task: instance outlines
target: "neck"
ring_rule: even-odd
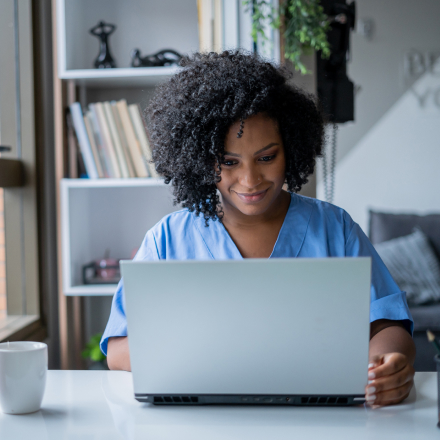
[[[231,227],[235,229],[247,229],[261,226],[282,220],[283,222],[290,205],[291,197],[289,193],[283,190],[282,190],[277,198],[267,211],[258,215],[248,215],[244,214],[234,206],[226,202],[222,198],[221,203],[224,215],[222,221],[226,228]]]

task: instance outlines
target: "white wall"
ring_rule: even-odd
[[[365,231],[367,230],[369,208],[390,212],[417,212],[421,213],[440,212],[440,108],[435,104],[434,95],[427,99],[424,107],[420,106],[419,101],[414,92],[420,95],[430,90],[438,90],[440,99],[440,78],[427,74],[418,80],[412,89],[405,93],[344,159],[339,163],[336,173],[336,187],[334,203],[346,209]]]
[[[342,159],[367,133],[381,118],[410,86],[412,82],[404,77],[404,54],[411,49],[416,49],[426,51],[440,50],[440,1],[435,0],[356,0],[357,14],[358,19],[373,19],[375,29],[372,40],[368,40],[357,32],[352,33],[351,40],[351,60],[348,65],[349,76],[360,89],[356,96],[355,103],[355,122],[342,124],[339,131],[339,158]]]
[[[351,79],[362,88],[356,98],[356,122],[340,125],[338,136],[338,159],[334,203],[346,209],[364,230],[368,231],[368,208],[390,212],[440,212],[440,75],[428,72],[415,81],[404,77],[404,54],[412,49],[428,52],[440,51],[440,27],[437,22],[440,12],[440,2],[429,0],[412,1],[406,0],[357,0],[359,18],[372,18],[376,26],[376,33],[370,42],[358,34],[353,35],[353,52],[349,70]],[[318,198],[324,199],[321,168],[318,172]]]

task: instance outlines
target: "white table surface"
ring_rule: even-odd
[[[43,439],[68,440],[157,439],[195,440],[238,439],[242,440],[275,439],[357,439],[400,439],[440,439],[440,430],[437,426],[437,386],[435,373],[417,373],[415,378],[416,388],[405,403],[395,406],[373,409],[366,406],[322,408],[300,407],[274,407],[208,406],[192,407],[174,406],[166,407],[137,402],[133,396],[131,373],[102,371],[54,371],[48,371],[47,385],[41,411],[27,415],[8,415],[0,413],[0,440]]]

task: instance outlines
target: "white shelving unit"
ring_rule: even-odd
[[[180,208],[173,205],[170,187],[156,179],[64,179],[68,163],[67,157],[65,108],[79,100],[84,109],[92,102],[126,99],[128,103],[139,103],[145,109],[154,92],[154,87],[166,80],[178,71],[180,67],[157,67],[131,68],[131,51],[136,48],[141,51],[141,56],[149,55],[164,49],[173,49],[185,55],[199,50],[199,38],[197,0],[51,0],[55,12],[54,47],[57,70],[54,80],[55,98],[55,158],[58,187],[57,223],[58,251],[61,257],[57,269],[59,279],[60,335],[62,343],[62,368],[84,368],[81,359],[81,340],[103,330],[107,321],[113,295],[117,285],[84,285],[82,281],[82,266],[102,257],[108,248],[112,258],[130,258],[133,250],[140,246],[146,232],[165,215]],[[252,51],[251,24],[251,13],[244,8],[241,0],[222,0],[224,47],[230,49],[239,47]],[[99,40],[88,31],[100,21],[116,24],[117,28],[109,38],[109,47],[118,68],[96,70],[93,65],[99,51]],[[272,49],[262,54],[269,59],[279,60],[279,44],[278,33],[268,29],[268,37],[273,40]],[[68,347],[74,347],[74,353],[69,351]],[[272,0],[274,7],[279,0]]]
[[[199,50],[197,0],[56,0],[56,24],[58,77],[79,87],[80,93],[76,98],[85,106],[90,102],[126,97],[130,101],[146,103],[151,95],[154,87],[178,71],[180,67],[156,67],[136,68],[130,67],[132,50],[138,47],[143,55],[154,53],[159,50],[169,48],[185,54]],[[175,210],[169,188],[158,179],[62,179],[60,188],[61,209],[62,263],[63,294],[68,295],[112,295],[115,289],[115,285],[82,285],[81,269],[83,265],[104,256],[106,249],[110,249],[112,258],[130,258],[132,248],[139,246],[146,231],[165,215]],[[251,12],[242,6],[242,0],[222,0],[224,44],[227,48],[242,47],[252,51],[253,43],[250,35],[251,27]],[[101,20],[116,25],[116,30],[109,38],[110,49],[118,68],[106,69],[94,69],[93,64],[99,50],[99,40],[88,31]],[[273,42],[274,52],[269,57],[279,61],[279,46],[278,33],[268,29],[268,36]],[[272,0],[275,7],[279,0]]]
[[[181,208],[174,206],[170,187],[164,184],[162,179],[144,178],[146,179],[62,179],[61,184],[61,214],[63,274],[63,289],[65,295],[76,296],[99,296],[112,295],[115,291],[116,285],[107,284],[97,285],[84,285],[82,281],[82,266],[103,257],[108,248],[110,252],[110,257],[129,259],[134,249],[139,247],[147,231],[164,216]]]

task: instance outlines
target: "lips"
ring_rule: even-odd
[[[252,193],[240,193],[236,192],[237,195],[240,199],[241,200],[246,203],[256,203],[260,201],[264,198],[267,193],[267,189],[265,190]]]

